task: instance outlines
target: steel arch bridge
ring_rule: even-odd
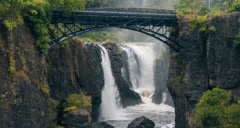
[[[70,14],[66,15],[63,10],[52,10],[53,14],[52,15],[51,25],[55,27],[50,29],[49,30],[51,36],[51,40],[49,43],[50,46],[48,50],[51,49],[57,45],[74,37],[94,30],[112,27],[127,29],[140,32],[155,38],[166,44],[173,49],[177,50],[181,47],[176,40],[170,39],[167,34],[169,28],[177,26],[177,19],[175,11],[171,10],[152,9],[138,8],[93,8],[91,9],[86,9],[82,11],[72,11]]]

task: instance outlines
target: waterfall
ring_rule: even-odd
[[[99,45],[100,49],[101,47],[101,52],[102,62],[101,62],[104,74],[104,85],[101,98],[102,102],[100,106],[100,116],[99,120],[113,120],[120,116],[121,112],[120,111],[120,99],[118,90],[116,86],[115,80],[113,76],[111,68],[111,64],[109,58],[107,50],[102,46]]]
[[[126,128],[129,123],[136,118],[141,116],[145,116],[154,121],[156,125],[154,126],[159,128],[163,128],[167,127],[172,128],[174,127],[174,119],[175,117],[174,112],[174,108],[165,104],[166,99],[167,97],[165,93],[162,93],[162,104],[154,104],[152,99],[155,94],[154,70],[155,64],[154,66],[154,61],[157,55],[162,52],[162,47],[156,48],[156,45],[153,43],[127,43],[121,46],[123,51],[122,56],[123,65],[121,70],[123,79],[129,83],[130,83],[131,89],[138,93],[141,97],[142,103],[134,106],[127,106],[129,107],[119,109],[117,102],[118,93],[116,89],[115,82],[108,85],[105,82],[105,88],[102,92],[102,99],[101,112],[102,112],[101,116],[104,117],[104,121],[111,124],[116,128]],[[106,76],[106,72],[104,68],[104,73],[105,81],[112,79],[112,72],[107,74],[111,76]],[[107,66],[111,70],[110,62],[103,60],[104,62],[108,62]],[[107,56],[106,51],[102,50],[102,57],[103,55]],[[110,111],[110,105],[111,106],[116,109]],[[115,115],[117,110],[121,115]],[[116,99],[107,99],[114,97]],[[157,88],[160,86],[156,86],[156,90]],[[106,92],[109,91],[111,90],[111,92]]]
[[[141,72],[138,58],[137,57],[137,56],[132,49],[129,48],[131,47],[123,46],[125,47],[121,47],[125,52],[126,50],[127,56],[127,62],[125,68],[122,68],[122,75],[124,78],[128,78],[126,77],[129,76],[131,84],[133,90],[136,90],[138,88],[140,75],[141,73],[139,72]],[[124,69],[127,68],[129,69]]]
[[[145,46],[133,44],[127,44],[122,47],[122,48],[125,52],[126,51],[128,58],[128,69],[124,69],[129,71],[129,75],[132,86],[132,89],[137,92],[146,91],[147,89],[147,91],[152,93],[155,89],[154,82],[154,78],[153,65],[155,56],[152,49],[152,44],[144,45]],[[136,56],[133,55],[136,54]]]

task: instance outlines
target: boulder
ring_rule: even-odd
[[[90,115],[90,114],[87,110],[79,108],[78,108],[71,110],[67,113],[64,115],[63,124],[66,128],[89,128],[91,120]]]
[[[105,122],[99,122],[97,123],[93,123],[91,126],[91,128],[115,128],[113,126]]]
[[[144,116],[137,118],[131,122],[128,126],[128,128],[154,128],[155,124],[153,121],[149,119]]]

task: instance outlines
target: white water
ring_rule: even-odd
[[[102,92],[102,98],[101,96],[102,102],[100,106],[100,116],[99,120],[105,121],[106,120],[113,120],[118,119],[121,115],[120,99],[118,90],[116,86],[115,80],[113,76],[111,68],[111,64],[109,58],[107,50],[102,46],[99,45],[100,49],[101,47],[101,52],[102,62],[101,62],[104,74],[104,86]]]
[[[102,103],[100,107],[101,112],[99,120],[104,121],[111,124],[116,128],[126,128],[131,121],[138,117],[143,116],[147,117],[155,122],[155,128],[174,128],[174,120],[175,116],[173,107],[164,104],[166,100],[166,95],[165,97],[163,93],[163,102],[159,105],[152,103],[152,96],[154,92],[155,88],[154,83],[154,77],[153,68],[155,55],[153,51],[153,44],[141,45],[132,44],[128,44],[122,47],[123,50],[127,52],[128,58],[128,67],[130,80],[132,85],[132,90],[136,91],[141,96],[142,104],[125,108],[121,108],[119,104],[119,94],[112,74],[111,67],[107,51],[104,47],[100,46],[101,50],[102,58],[102,64],[104,72],[104,79],[105,83],[104,88],[102,91]],[[123,68],[122,72],[124,76],[124,69]]]
[[[149,90],[147,91],[152,92],[155,90],[153,77],[154,79],[153,66],[154,59],[155,57],[152,48],[152,44],[144,45],[146,46],[132,44],[128,44],[126,48],[122,47],[127,53],[128,55],[128,61],[130,77],[130,78],[133,88],[131,88],[137,92],[140,92],[144,90]],[[133,55],[134,53],[137,55],[140,68],[140,75],[135,72],[137,69],[135,68],[138,68],[136,64],[136,59]],[[135,81],[138,80],[138,83]]]

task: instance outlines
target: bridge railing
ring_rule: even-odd
[[[135,18],[146,19],[157,20],[161,19],[170,20],[175,20],[176,18],[176,14],[174,10],[169,10],[155,9],[137,8],[92,8],[94,9],[89,8],[91,9],[87,9],[80,11],[74,11],[68,16],[67,17],[71,17],[76,19],[76,17],[80,17],[85,18],[86,16],[89,17],[96,17],[94,18],[101,17],[99,18],[108,17],[108,19],[117,17],[130,18]],[[63,10],[53,10],[53,17],[64,17],[66,16],[63,16],[64,12]]]
[[[108,11],[123,12],[132,12],[147,13],[163,13],[172,14],[176,14],[176,11],[174,10],[158,9],[141,8],[114,8],[116,7],[112,8],[109,7],[105,8],[86,8],[85,11],[89,11],[87,10],[94,11]]]

